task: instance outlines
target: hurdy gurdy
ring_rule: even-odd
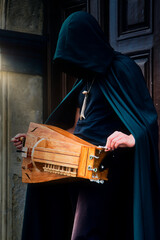
[[[30,123],[28,131],[26,137],[25,145],[22,150],[22,155],[23,159],[22,166],[22,181],[26,183],[34,183],[43,182],[62,179],[69,178],[83,178],[102,183],[107,180],[108,169],[102,169],[101,163],[107,154],[107,152],[105,152],[103,147],[98,147],[88,142],[83,140],[72,134],[64,130],[54,126],[44,125],[45,124]]]

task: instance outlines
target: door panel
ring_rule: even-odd
[[[160,0],[151,1],[153,0],[116,0],[114,1],[110,1],[110,5],[109,14],[110,12],[109,24],[110,42],[113,48],[118,51],[128,55],[136,61],[141,68],[145,78],[150,94],[152,98],[158,114],[160,118],[160,37],[160,15],[158,10],[160,9]]]
[[[119,40],[133,37],[148,34],[152,32],[152,1],[148,0],[140,0],[142,1],[136,0],[119,0],[118,2],[114,1],[116,5],[117,3],[118,9],[118,36]]]

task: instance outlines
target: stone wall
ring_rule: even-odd
[[[41,37],[43,30],[43,5],[41,0],[0,0],[0,166],[1,164],[0,173],[0,240],[20,240],[21,236],[25,198],[26,184],[23,184],[21,180],[21,155],[15,151],[15,149],[10,142],[11,137],[20,132],[26,132],[31,121],[39,123],[43,122],[43,71],[42,54],[37,51],[36,46],[36,39],[32,45],[32,34]],[[10,31],[6,36],[6,41],[1,42],[1,32],[5,34],[7,30],[15,32],[15,36],[10,37]],[[17,35],[17,32],[27,35],[27,40],[23,39],[23,35]]]
[[[43,30],[43,5],[41,0],[0,0],[0,28],[3,29],[14,31],[29,33],[41,35]]]
[[[33,75],[1,71],[0,78],[0,83],[1,91],[0,95],[1,107],[1,140],[2,144],[1,155],[1,172],[2,181],[1,183],[3,199],[5,195],[6,196],[3,200],[2,213],[2,230],[3,234],[1,239],[13,239],[17,240],[20,239],[21,230],[23,218],[23,214],[25,199],[26,184],[23,184],[21,180],[21,165],[22,161],[21,154],[17,153],[14,148],[10,141],[11,137],[15,135],[20,132],[26,132],[31,121],[42,123],[42,94],[42,77],[37,75],[33,76]],[[3,207],[5,203],[6,207]],[[4,216],[6,219],[5,221]]]

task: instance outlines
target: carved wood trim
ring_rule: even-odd
[[[147,37],[147,35],[152,34],[153,30],[152,25],[153,25],[152,20],[152,7],[153,3],[152,0],[148,0],[150,8],[149,9],[149,20],[148,26],[135,27],[135,29],[132,29],[124,31],[124,32],[122,31],[120,26],[122,23],[121,17],[119,12],[118,4],[120,0],[116,0],[114,1],[110,1],[110,11],[109,9],[110,15],[110,31],[111,35],[110,38],[113,46],[117,46],[116,45],[123,40],[127,40],[127,39],[131,40],[133,37],[133,39],[136,37]]]
[[[153,97],[153,89],[154,85],[152,73],[153,72],[152,65],[152,54],[153,50],[151,48],[150,50],[141,52],[133,53],[132,55],[130,52],[129,56],[138,64],[141,69],[143,74],[148,88],[150,93],[151,97]]]
[[[144,7],[143,11],[144,17],[144,21],[142,22],[137,23],[129,25],[127,25],[127,13],[128,13],[126,8],[127,6],[127,2],[129,5],[129,1],[122,2],[124,1],[122,0],[118,0],[117,5],[118,9],[117,10],[117,40],[119,41],[123,39],[131,38],[133,37],[140,36],[152,33],[152,0],[144,0]]]

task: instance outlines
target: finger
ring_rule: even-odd
[[[15,136],[16,137],[11,138],[11,142],[15,142],[23,140],[19,138],[26,138],[26,134],[24,133],[20,133]]]
[[[16,142],[15,141],[14,146],[18,147],[16,146],[21,145],[22,145],[22,142],[20,141]]]
[[[15,135],[14,139],[19,139],[20,135],[21,137],[21,132],[20,134]]]
[[[22,144],[16,147],[18,151],[19,150],[22,150],[23,146]]]
[[[118,140],[117,140],[114,146],[115,148],[116,149],[120,147],[122,148],[127,147],[126,143],[125,143],[124,139],[120,139]]]
[[[17,139],[21,137],[22,137],[26,138],[26,134],[22,133],[18,134],[14,137]]]
[[[19,140],[15,139],[15,137],[11,139],[11,142],[17,142]]]
[[[12,139],[11,137],[11,142],[17,142],[19,140],[15,137],[13,137]]]
[[[106,146],[106,148],[111,149],[111,143],[113,139],[121,134],[121,132],[117,131],[114,132],[114,133],[110,135],[107,139]]]
[[[118,136],[113,139],[112,138],[111,144],[112,145],[110,145],[112,150],[115,150],[113,149],[117,148],[117,143],[120,141],[124,142],[123,141],[123,137],[124,136],[120,135]]]

